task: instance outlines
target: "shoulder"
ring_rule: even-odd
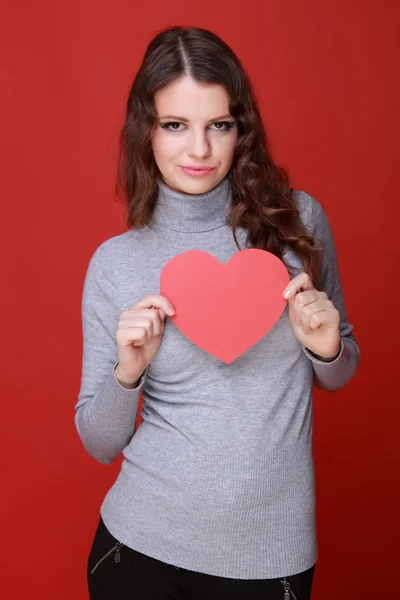
[[[293,189],[293,196],[300,214],[301,219],[311,235],[316,234],[322,228],[326,227],[328,224],[327,216],[324,208],[320,202],[312,195],[302,190],[297,190]]]
[[[123,233],[107,239],[100,243],[95,249],[90,259],[90,263],[95,263],[101,270],[114,269],[119,266],[123,266],[134,254],[140,255],[144,250],[143,243],[146,239],[147,233],[147,227],[137,230],[129,230]]]

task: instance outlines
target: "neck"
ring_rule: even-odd
[[[190,194],[172,190],[161,178],[157,179],[158,193],[156,205],[153,211],[152,221],[156,226],[179,232],[200,232],[209,231],[224,226],[231,207],[232,193],[230,172],[219,184],[204,194]]]

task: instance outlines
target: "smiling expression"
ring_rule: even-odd
[[[154,102],[158,120],[152,134],[152,148],[155,161],[160,171],[163,180],[172,190],[192,194],[202,194],[214,188],[227,174],[232,164],[238,133],[236,121],[229,113],[229,94],[222,85],[200,83],[188,75],[184,75],[155,93]]]

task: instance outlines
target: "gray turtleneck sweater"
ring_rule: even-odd
[[[313,384],[328,391],[338,390],[353,378],[359,363],[359,350],[346,314],[332,233],[323,206],[306,192],[294,191],[302,219],[310,232],[324,242],[323,288],[341,314],[341,354],[329,363],[316,359],[293,335],[288,316],[288,305],[272,330],[229,366],[189,342],[168,317],[160,349],[134,389],[128,389],[119,384],[114,371],[117,361],[116,331],[120,313],[151,293],[159,294],[160,270],[175,254],[194,249],[205,250],[225,263],[238,251],[230,228],[223,222],[231,203],[231,183],[228,176],[207,194],[195,195],[174,192],[159,179],[158,198],[151,223],[140,230],[131,230],[106,240],[95,250],[87,269],[82,298],[83,348],[82,376],[75,417],[77,430],[87,452],[102,463],[109,464],[122,452],[124,457],[119,475],[105,497],[100,510],[104,523],[114,537],[129,547],[169,564],[212,575],[243,579],[260,579],[291,575],[311,567],[317,561],[314,472],[312,448]],[[285,263],[304,269],[297,255],[288,247],[283,257]],[[135,432],[140,391],[143,397],[142,422]],[[238,229],[240,248],[246,247],[246,230]]]

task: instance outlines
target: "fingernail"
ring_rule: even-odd
[[[284,297],[287,298],[290,296],[291,290],[287,290],[284,294]]]
[[[171,316],[175,314],[175,312],[173,308],[171,307],[170,306],[168,313],[169,311],[169,313]]]

